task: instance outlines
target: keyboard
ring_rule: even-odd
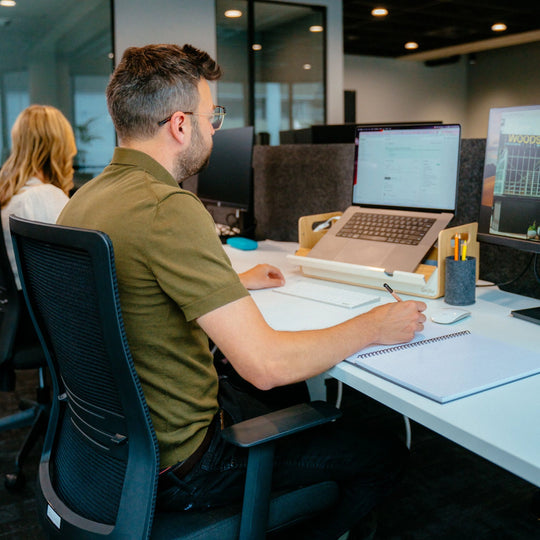
[[[335,236],[410,245],[418,245],[436,220],[432,218],[404,216],[393,214],[381,214],[356,212],[349,219],[342,228]]]
[[[311,280],[298,280],[286,284],[285,286],[273,289],[274,292],[298,297],[346,308],[353,308],[379,301],[380,297],[376,295],[330,285]]]

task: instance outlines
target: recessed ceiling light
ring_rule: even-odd
[[[372,16],[377,17],[383,17],[388,15],[388,11],[386,8],[378,7],[379,8],[374,8],[371,12]]]
[[[238,18],[242,16],[242,11],[235,9],[232,9],[225,11],[224,15],[229,18]]]
[[[312,25],[314,26],[310,26],[309,31],[314,33],[319,32],[323,32],[323,26],[319,25]]]
[[[16,5],[16,1],[14,0],[0,0],[0,6],[7,7],[13,7]]]
[[[419,47],[418,43],[414,42],[407,42],[404,46],[406,49],[411,50],[416,49]]]
[[[498,32],[505,31],[507,28],[506,24],[502,23],[496,23],[492,25],[491,30],[495,32]]]
[[[303,69],[306,70],[311,70],[312,67],[311,64],[307,63],[303,65]]]
[[[253,44],[252,46],[252,50],[256,51],[260,51],[262,49],[262,45],[260,44]]]

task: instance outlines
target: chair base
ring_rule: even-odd
[[[0,432],[29,426],[33,424],[37,412],[33,409],[27,409],[22,411],[21,411],[0,419]]]
[[[15,472],[6,474],[4,482],[5,487],[8,491],[13,492],[19,492],[23,489],[26,484],[26,476],[22,470],[19,469]]]
[[[32,407],[3,419],[0,422],[0,431],[28,426],[32,426],[27,434],[23,444],[18,453],[15,462],[15,471],[6,475],[4,485],[9,491],[16,492],[21,490],[27,481],[22,469],[23,464],[30,452],[42,436],[46,433],[49,415],[49,404],[34,403]]]

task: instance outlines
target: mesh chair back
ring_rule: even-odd
[[[3,364],[12,357],[15,338],[20,311],[19,298],[16,285],[4,240],[4,236],[0,220],[0,371]],[[13,390],[11,387],[4,390]]]
[[[119,302],[112,245],[108,236],[101,232],[32,222],[11,216],[10,224],[23,287],[48,357],[57,396],[40,466],[40,484],[43,497],[43,507],[49,532],[67,538],[71,534],[76,538],[120,537],[147,538],[151,528],[159,462],[157,443],[142,390],[134,368],[125,334]]]

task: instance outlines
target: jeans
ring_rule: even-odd
[[[333,508],[302,525],[293,537],[326,540],[336,539],[359,523],[362,519],[393,487],[401,474],[407,461],[408,451],[400,441],[384,433],[363,431],[361,421],[343,418],[334,422],[281,439],[276,444],[272,482],[273,489],[277,490],[312,484],[331,479],[338,483],[340,493],[338,502]],[[157,506],[162,511],[202,510],[231,503],[242,498],[247,462],[247,450],[233,446],[225,441],[217,429],[206,453],[190,472],[181,481],[174,476],[175,486],[158,493]],[[260,412],[258,402],[255,407]]]

